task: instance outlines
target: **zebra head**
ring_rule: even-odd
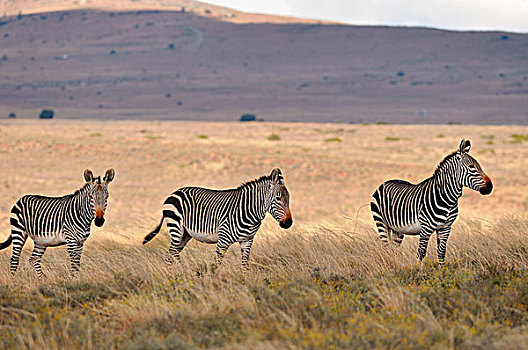
[[[285,185],[281,170],[277,168],[274,168],[270,175],[270,180],[271,180],[268,198],[268,210],[274,219],[278,221],[281,228],[287,229],[292,226],[293,221],[289,205],[289,193]]]
[[[90,184],[88,195],[90,199],[90,206],[92,210],[95,220],[94,221],[96,226],[100,227],[105,223],[104,215],[106,210],[108,197],[109,197],[108,184],[113,180],[115,173],[113,168],[107,170],[103,179],[99,176],[96,178],[94,178],[92,171],[88,169],[85,170],[84,175],[86,182]]]
[[[459,160],[459,174],[461,182],[461,185],[472,189],[473,190],[478,191],[483,195],[487,195],[491,193],[493,186],[491,179],[485,174],[477,160],[470,155],[469,152],[471,145],[469,140],[462,139],[459,150],[457,153],[457,157]]]

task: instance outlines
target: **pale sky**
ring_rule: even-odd
[[[241,11],[284,15],[334,21],[359,25],[378,25],[419,26],[458,30],[498,30],[528,33],[528,0],[325,0],[201,0],[205,2],[230,7]]]

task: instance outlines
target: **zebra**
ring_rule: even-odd
[[[73,193],[60,197],[51,197],[36,195],[25,195],[18,200],[11,210],[10,222],[11,226],[11,234],[7,240],[0,244],[0,250],[7,248],[12,242],[13,252],[11,259],[10,269],[12,278],[18,268],[21,251],[28,236],[34,240],[34,249],[29,260],[40,279],[44,277],[41,267],[41,258],[48,247],[66,245],[70,259],[72,276],[76,276],[80,267],[80,261],[83,245],[90,234],[90,228],[92,221],[100,228],[104,223],[104,216],[109,195],[108,185],[114,178],[116,172],[112,168],[107,170],[103,179],[94,177],[92,171],[87,168],[84,172],[84,178],[86,182],[83,187]]]
[[[292,226],[293,222],[289,204],[290,197],[280,169],[274,168],[269,176],[263,176],[259,178],[245,183],[234,189],[218,190],[196,187],[183,187],[172,193],[164,202],[161,221],[157,227],[144,238],[143,244],[147,243],[156,236],[165,221],[168,228],[171,240],[167,263],[172,264],[175,260],[179,261],[181,252],[192,237],[203,243],[217,244],[214,262],[212,266],[213,270],[220,265],[227,250],[233,243],[239,242],[242,254],[242,267],[245,273],[248,269],[250,251],[255,235],[268,211],[281,227],[287,229]]]
[[[468,140],[462,139],[458,150],[446,156],[439,164],[433,175],[418,184],[412,184],[403,180],[392,180],[384,182],[373,194],[371,204],[371,211],[381,240],[387,243],[387,237],[390,232],[393,242],[400,246],[405,235],[419,235],[419,243],[417,255],[418,262],[422,261],[425,256],[430,236],[436,231],[437,235],[437,252],[439,264],[445,264],[446,246],[452,225],[458,215],[458,200],[462,195],[463,187],[468,187],[473,190],[478,191],[483,195],[489,195],[493,188],[492,182],[475,158],[468,154],[472,143]]]

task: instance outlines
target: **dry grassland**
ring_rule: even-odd
[[[116,168],[104,227],[94,227],[83,253],[80,278],[68,279],[69,264],[65,247],[49,249],[43,257],[43,270],[48,277],[40,283],[28,262],[32,243],[27,243],[16,278],[11,280],[8,271],[11,248],[0,252],[0,348],[118,348],[145,349],[213,347],[230,348],[403,348],[520,348],[528,346],[528,219],[525,214],[528,207],[527,177],[528,155],[528,128],[507,126],[407,126],[379,125],[155,122],[17,121],[0,123],[0,241],[9,234],[9,210],[19,196],[29,193],[61,196],[82,186],[85,167],[100,175],[109,167]],[[169,240],[164,233],[144,248],[139,242],[159,221],[162,200],[175,189],[186,184],[226,189],[269,172],[275,167],[281,167],[290,192],[294,227],[283,231],[269,216],[254,241],[249,276],[244,280],[239,269],[240,250],[233,245],[224,264],[215,275],[207,271],[215,247],[192,242],[182,251],[182,264],[169,268],[163,262]],[[431,240],[427,262],[421,268],[415,264],[416,237],[406,237],[400,249],[378,243],[368,208],[371,193],[384,179],[401,178],[416,182],[430,175],[441,158],[457,148],[461,138],[472,140],[472,151],[494,183],[494,191],[489,197],[467,190],[460,202],[460,213],[448,244],[448,264],[444,267],[435,266],[435,239]]]

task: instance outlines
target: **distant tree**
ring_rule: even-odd
[[[255,114],[244,114],[240,117],[240,121],[243,122],[256,121],[256,117]]]
[[[54,118],[54,111],[50,109],[43,109],[40,114],[39,117],[41,119],[50,119]]]

